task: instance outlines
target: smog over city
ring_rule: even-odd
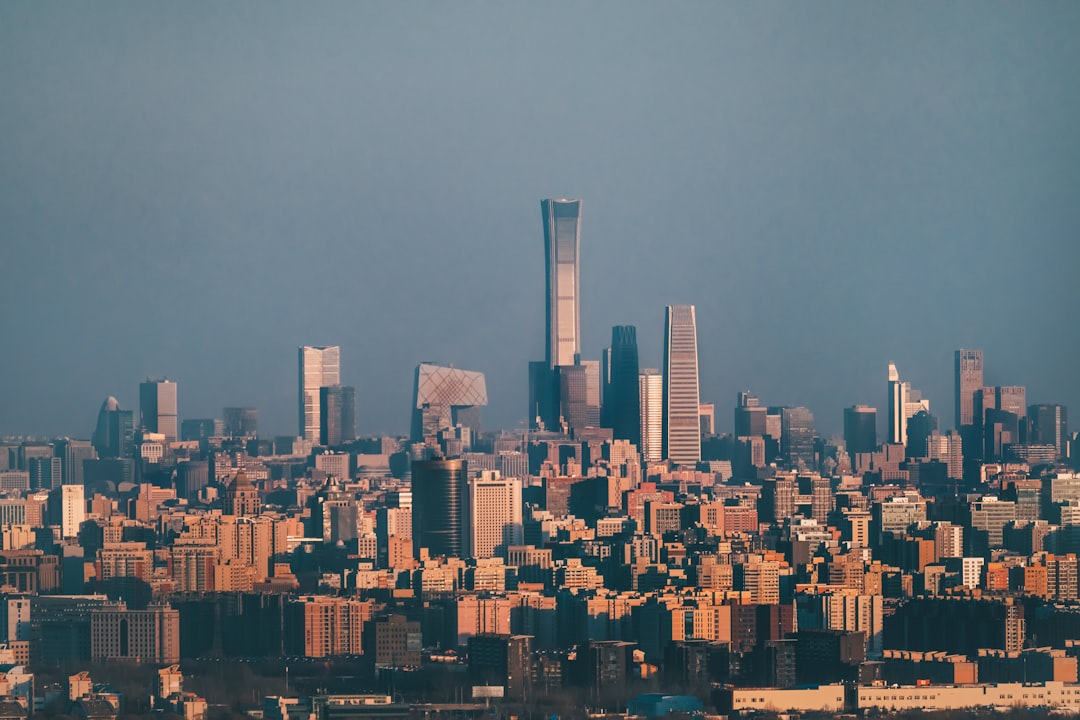
[[[1080,82],[1080,5],[1068,2],[460,2],[162,3],[11,0],[0,5],[0,284],[5,326],[0,378],[0,719],[179,716],[187,720],[414,720],[854,716],[1033,717],[1080,714],[1080,441],[1067,412],[1080,406]]]

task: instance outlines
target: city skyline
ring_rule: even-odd
[[[1046,4],[1033,12],[1001,2],[970,9],[917,4],[882,8],[714,5],[662,11],[642,3],[614,14],[601,5],[579,9],[554,58],[542,39],[553,19],[508,7],[491,16],[477,8],[275,10],[253,18],[232,9],[93,7],[9,3],[0,10],[0,86],[4,87],[0,220],[4,229],[0,281],[10,337],[34,349],[0,356],[6,402],[0,412],[0,434],[89,436],[102,397],[138,409],[137,384],[148,375],[175,378],[181,418],[215,417],[223,406],[258,407],[263,434],[291,433],[296,400],[290,351],[301,344],[333,343],[343,348],[342,374],[356,385],[361,435],[406,432],[412,368],[430,357],[486,373],[492,402],[485,415],[488,427],[515,427],[527,419],[527,360],[544,357],[542,242],[535,202],[544,197],[580,197],[587,207],[582,229],[581,355],[598,359],[613,325],[636,325],[641,367],[662,365],[660,307],[694,303],[700,314],[701,398],[723,409],[736,391],[748,387],[767,404],[806,405],[824,434],[840,433],[843,409],[859,402],[884,409],[880,368],[893,361],[945,421],[951,413],[950,353],[971,346],[986,352],[986,385],[1025,384],[1031,403],[1080,406],[1070,309],[1080,304],[1070,270],[1080,265],[1075,237],[1080,98],[1067,70],[1080,64],[1074,37],[1080,8]],[[566,82],[537,99],[537,67]],[[1022,299],[1001,289],[1020,285],[1038,290]],[[729,413],[719,412],[718,430],[730,430]]]

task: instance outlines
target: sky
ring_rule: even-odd
[[[540,199],[582,198],[581,303],[583,355],[597,360],[615,325],[636,324],[642,367],[660,367],[665,305],[696,305],[702,401],[716,403],[718,431],[731,431],[735,392],[748,388],[768,405],[807,405],[824,435],[840,431],[844,406],[876,405],[883,432],[888,362],[927,396],[944,429],[953,427],[953,351],[960,347],[984,350],[986,383],[1027,385],[1028,402],[1070,404],[1080,420],[1080,281],[1080,2],[549,2],[64,2],[9,0],[0,4],[0,435],[88,437],[106,396],[137,409],[138,383],[150,375],[178,382],[180,418],[221,417],[222,406],[256,406],[262,434],[296,433],[298,345],[341,345],[343,382],[357,387],[361,435],[407,432],[415,364],[432,360],[487,374],[486,428],[517,428],[527,416],[527,362],[544,356],[544,260]]]

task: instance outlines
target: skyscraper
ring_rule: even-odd
[[[638,351],[636,337],[636,328],[632,326],[614,326],[612,330],[612,338],[609,367],[610,375],[610,384],[604,400],[604,410],[614,438],[628,440],[636,445],[640,445],[641,425]]]
[[[550,430],[557,425],[559,410],[559,382],[556,369],[561,366],[572,366],[580,352],[580,282],[579,259],[581,200],[547,199],[541,201],[546,261],[546,355],[544,363],[530,363],[530,400],[529,417],[537,419]]]
[[[982,448],[981,425],[981,418],[977,417],[975,395],[983,389],[983,355],[981,350],[970,350],[960,349],[955,351],[954,363],[955,373],[955,407],[956,429],[960,431],[963,440],[965,457],[980,457]]]
[[[816,466],[814,440],[814,417],[809,409],[801,407],[784,407],[780,409],[781,425],[781,453],[787,460],[788,466],[792,468],[804,468],[812,471]]]
[[[487,405],[486,382],[484,373],[422,362],[416,369],[415,376],[411,428],[411,441],[420,442],[436,437],[441,430],[462,426],[478,432],[480,408]]]
[[[426,548],[431,556],[464,557],[468,539],[467,534],[469,520],[467,501],[467,487],[468,473],[466,461],[459,459],[432,459],[414,462],[412,468],[412,530],[415,556],[419,557],[421,548]]]
[[[858,454],[873,453],[876,449],[876,409],[865,405],[858,405],[844,409],[844,436],[846,448],[854,466],[854,456]]]
[[[134,443],[133,413],[129,410],[121,410],[118,402],[115,397],[109,396],[103,403],[99,412],[95,429],[92,438],[92,443],[100,458],[117,458],[126,457],[131,454]]]
[[[299,376],[299,427],[298,434],[304,439],[313,443],[321,442],[320,407],[320,388],[340,384],[340,348],[336,346],[301,346],[298,352]]]
[[[664,388],[663,377],[659,370],[654,368],[645,368],[639,375],[640,423],[640,455],[644,463],[657,463],[663,459],[663,402]]]
[[[224,423],[224,433],[233,438],[256,437],[258,432],[258,410],[253,407],[225,407],[223,411]]]
[[[1031,405],[1027,411],[1032,428],[1030,443],[1053,445],[1056,449],[1058,458],[1064,458],[1067,453],[1068,434],[1067,421],[1067,410],[1065,406],[1058,404]]]
[[[665,336],[663,413],[663,457],[678,465],[696,464],[701,459],[701,442],[699,416],[698,356],[697,349],[695,308],[691,305],[675,305],[666,307]]]
[[[906,424],[904,414],[904,409],[907,402],[907,385],[901,381],[895,364],[889,362],[888,371],[888,422],[887,439],[888,443],[906,445]]]
[[[550,368],[574,364],[576,355],[580,354],[580,298],[579,248],[581,213],[581,200],[548,199],[541,202],[542,208],[546,261],[547,331],[546,359]]]
[[[167,443],[177,441],[179,437],[179,432],[177,409],[177,384],[166,379],[154,380],[148,379],[140,384],[140,426],[149,432],[163,434]]]
[[[326,446],[335,446],[354,441],[357,435],[356,426],[356,392],[353,386],[331,385],[320,387],[320,444]]]

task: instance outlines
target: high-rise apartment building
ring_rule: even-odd
[[[59,488],[60,492],[62,518],[60,523],[62,531],[62,537],[67,538],[78,537],[80,526],[86,518],[86,505],[83,485],[63,485]]]
[[[635,444],[640,444],[641,425],[638,351],[635,326],[614,326],[612,330],[612,341],[610,352],[608,389],[604,399],[604,411],[606,423],[613,431],[613,438],[627,440]]]
[[[560,409],[558,367],[572,366],[580,352],[580,241],[581,201],[568,199],[546,199],[541,202],[544,234],[546,269],[545,299],[546,325],[546,356],[544,361],[530,363],[530,402],[529,415],[535,425],[543,425],[549,429],[557,428]]]
[[[691,305],[675,305],[666,307],[665,330],[663,415],[663,457],[677,465],[695,464],[701,460],[701,442],[699,412],[699,382],[695,308]]]
[[[333,385],[320,387],[320,445],[333,447],[353,441],[357,438],[356,417],[356,392],[353,386]]]
[[[421,549],[427,549],[431,556],[463,557],[467,547],[468,510],[467,463],[460,459],[431,459],[412,463],[412,527],[414,554],[419,557]]]
[[[321,442],[321,415],[320,388],[340,384],[340,348],[336,346],[301,346],[298,351],[299,377],[299,428],[298,433],[304,440],[314,443]]]
[[[90,654],[93,661],[119,660],[136,661],[151,663],[173,663],[179,660],[180,653],[179,630],[179,612],[168,605],[152,605],[144,610],[129,610],[123,602],[105,606],[90,613]]]
[[[148,379],[140,384],[140,426],[147,431],[164,435],[166,443],[175,442],[179,439],[179,428],[177,410],[177,384],[165,378],[160,380]]]
[[[646,368],[639,375],[640,427],[640,453],[643,463],[659,463],[663,458],[663,399],[664,389],[663,376],[658,369]]]
[[[484,471],[479,478],[469,480],[469,555],[474,558],[505,557],[509,547],[523,544],[521,481],[517,478],[502,478],[497,471]]]
[[[963,440],[965,457],[980,457],[982,449],[981,420],[977,415],[975,394],[983,389],[983,355],[981,350],[970,350],[960,349],[955,351],[954,363],[955,375],[955,407],[956,429],[960,431]]]
[[[844,410],[844,435],[846,450],[852,458],[857,454],[873,453],[876,449],[876,409],[865,405],[857,405]]]

